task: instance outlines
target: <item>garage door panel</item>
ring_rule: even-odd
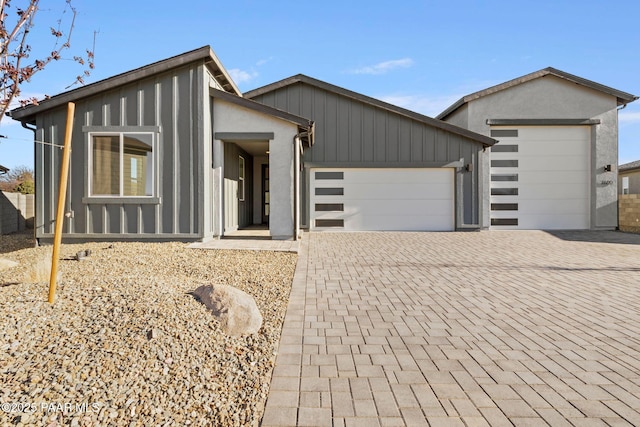
[[[589,151],[590,147],[587,141],[579,140],[566,140],[562,141],[558,140],[550,141],[540,141],[522,140],[519,141],[518,154],[526,156],[536,156],[541,154],[553,152],[557,156],[573,156],[577,153],[581,155]],[[519,144],[524,141],[526,144]]]
[[[450,199],[451,188],[451,184],[443,184],[415,183],[411,184],[405,183],[394,184],[390,183],[379,184],[361,183],[345,183],[344,190],[345,199],[350,200],[365,200],[369,199],[376,200],[409,200],[413,198],[427,197],[441,199]]]
[[[537,157],[527,157],[519,159],[519,170],[526,171],[530,171],[547,172],[554,171],[558,172],[563,171],[573,171],[580,170],[585,172],[588,170],[587,165],[584,164],[584,157],[548,157],[541,156]]]
[[[574,140],[578,139],[587,141],[590,133],[590,127],[558,126],[549,127],[545,126],[532,126],[530,127],[518,127],[518,140],[536,140],[545,141],[550,139],[554,141],[563,140]]]
[[[541,184],[556,184],[560,183],[579,184],[584,186],[585,180],[588,179],[588,171],[579,170],[577,171],[545,171],[545,173],[541,173],[533,171],[519,171],[513,172],[518,174],[518,181],[528,184],[536,183]]]
[[[573,215],[584,214],[586,208],[589,208],[585,204],[583,199],[564,199],[562,200],[555,200],[551,202],[554,214],[561,215]],[[539,200],[521,200],[519,203],[519,209],[523,212],[533,215],[548,215],[549,207],[541,204]]]
[[[491,175],[517,175],[517,178],[491,180],[491,188],[501,192],[506,192],[508,188],[517,189],[517,195],[502,196],[492,195],[490,199],[492,204],[502,204],[491,211],[492,228],[507,229],[582,229],[589,228],[590,200],[590,128],[570,126],[526,126],[508,128],[512,129],[517,128],[518,137],[505,138],[503,143],[518,147],[510,151],[491,153],[491,160],[504,160],[496,163],[508,164],[505,160],[517,161],[517,167],[491,167]],[[508,211],[502,210],[507,203],[517,206],[517,210]]]
[[[562,185],[552,184],[536,184],[519,188],[519,196],[521,200],[532,199],[539,199],[537,200],[548,199],[578,198],[585,199],[588,197],[588,189],[580,184],[566,184]]]
[[[351,169],[344,170],[344,181],[351,183],[416,183],[420,182],[433,183],[451,183],[447,173],[443,173],[443,169],[397,169],[364,169],[363,170]]]
[[[325,229],[350,231],[365,230],[369,231],[448,230],[454,230],[454,169],[322,169],[318,168],[311,171],[343,171],[344,180],[315,180],[312,172],[311,189],[311,206],[312,228],[320,230]],[[315,203],[341,203],[344,207],[343,211],[315,212]],[[343,189],[344,195],[315,196],[315,188],[334,188],[338,187]],[[320,225],[328,224],[335,225],[330,227],[320,227],[315,223],[320,219]],[[336,222],[342,225],[335,226]]]

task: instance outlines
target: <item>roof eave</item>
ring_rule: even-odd
[[[640,97],[598,83],[551,67],[548,67],[534,72],[470,94],[463,97],[439,114],[436,118],[443,120],[465,104],[476,99],[519,85],[544,76],[551,75],[591,89],[605,93],[615,97],[618,106],[625,105],[638,99]]]
[[[130,83],[184,65],[194,62],[204,60],[206,65],[214,72],[214,76],[225,89],[241,94],[239,90],[209,45],[132,70],[56,95],[40,102],[36,105],[30,105],[12,110],[7,114],[12,118],[21,122],[34,123],[36,114],[82,98],[92,96],[115,87]]]
[[[223,91],[214,88],[210,88],[210,94],[211,96],[234,104],[243,107],[265,114],[273,116],[297,125],[301,131],[306,132],[310,135],[309,144],[312,145],[312,137],[314,129],[314,122],[308,119],[274,108],[258,102]]]
[[[253,98],[274,91],[278,89],[298,83],[303,83],[365,103],[406,117],[450,132],[468,138],[481,144],[485,147],[493,146],[497,141],[494,139],[474,132],[434,118],[420,114],[368,96],[304,75],[299,74],[245,93],[245,98]]]

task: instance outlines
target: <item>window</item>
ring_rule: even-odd
[[[622,194],[629,194],[629,177],[622,177]]]
[[[238,189],[238,198],[241,202],[245,200],[245,159],[241,156],[239,156]]]
[[[110,133],[89,133],[90,144],[89,191],[91,196],[111,196],[138,197],[153,196],[153,184],[154,178],[153,155],[154,133],[116,132]]]

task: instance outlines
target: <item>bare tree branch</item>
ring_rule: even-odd
[[[49,63],[63,59],[68,59],[63,57],[64,52],[71,48],[71,39],[75,25],[77,13],[70,0],[66,0],[62,15],[70,11],[72,15],[69,23],[64,23],[62,17],[57,21],[57,25],[50,27],[51,35],[54,39],[53,49],[47,54],[42,55],[35,59],[29,59],[33,49],[29,43],[29,35],[34,26],[34,18],[39,9],[40,0],[23,0],[24,7],[17,7],[11,11],[11,0],[0,0],[0,122],[14,101],[18,99],[21,105],[37,104],[38,100],[34,98],[24,99],[19,99],[22,84],[29,82],[33,75],[43,70]],[[94,67],[94,57],[96,32],[94,37],[92,50],[86,50],[86,58],[82,55],[73,55],[72,60],[85,68],[83,74],[79,75],[69,87],[78,84],[84,84],[84,78],[88,76]],[[15,21],[8,18],[15,15]]]

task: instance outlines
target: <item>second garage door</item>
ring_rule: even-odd
[[[590,163],[590,128],[583,126],[523,126],[521,127],[492,127],[492,136],[499,138],[500,142],[491,148],[491,226],[495,229],[588,229],[590,224],[590,189],[589,185]]]
[[[450,231],[454,229],[454,168],[426,169],[337,169],[315,168],[310,170],[310,226],[312,230],[379,231]]]

